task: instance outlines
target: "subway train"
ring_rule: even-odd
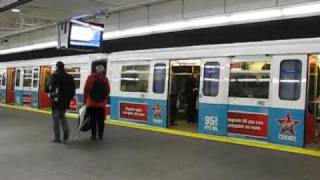
[[[70,105],[70,111],[76,112],[83,104],[82,99],[83,88],[86,78],[93,70],[96,64],[104,64],[107,68],[107,74],[111,87],[110,97],[106,106],[110,108],[110,119],[115,120],[146,124],[147,125],[213,135],[235,137],[293,146],[304,147],[317,141],[317,120],[319,123],[319,88],[320,38],[312,38],[308,39],[298,39],[228,44],[207,45],[118,52],[107,54],[95,54],[11,62],[0,63],[0,99],[2,103],[39,108],[49,108],[48,96],[43,91],[45,82],[54,69],[55,62],[60,61],[65,62],[67,71],[74,76],[77,86],[77,95]],[[186,93],[187,85],[192,81],[197,81],[195,90],[196,103],[192,107],[196,115],[193,122],[188,122],[191,105],[187,103],[190,98]],[[199,74],[200,79],[192,78],[192,74]]]

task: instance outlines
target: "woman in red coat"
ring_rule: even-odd
[[[93,73],[87,78],[86,83],[84,89],[84,102],[87,108],[87,111],[89,114],[91,122],[91,130],[92,128],[91,135],[91,140],[95,141],[97,137],[96,138],[97,132],[97,126],[98,128],[98,134],[99,140],[103,140],[105,112],[106,102],[106,101],[109,95],[110,89],[108,80],[106,76],[105,75],[105,70],[104,66],[100,65],[99,65],[95,67],[95,72]]]

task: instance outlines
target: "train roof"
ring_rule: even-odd
[[[263,56],[268,55],[295,54],[307,54],[316,52],[320,52],[320,38],[309,38],[307,39],[295,39],[287,40],[265,41],[257,42],[239,43],[212,45],[190,46],[186,47],[172,48],[168,48],[145,50],[128,51],[113,53],[109,54],[108,61],[131,61],[144,60],[177,59],[212,57],[244,56],[260,55]]]

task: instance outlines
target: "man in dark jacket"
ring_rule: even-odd
[[[187,111],[187,115],[188,123],[195,123],[197,118],[195,117],[197,116],[196,111],[196,107],[197,98],[199,91],[198,92],[199,84],[199,74],[194,72],[192,75],[192,77],[187,80],[185,86],[185,94],[187,101],[187,106],[188,104]]]
[[[56,65],[56,71],[50,78],[47,85],[46,86],[45,91],[49,94],[50,98],[50,102],[52,107],[53,127],[54,131],[54,139],[51,141],[54,143],[61,143],[60,130],[60,126],[62,126],[64,134],[63,139],[66,142],[69,136],[69,128],[65,116],[66,111],[69,107],[70,102],[73,98],[75,94],[75,83],[73,77],[65,72],[64,65],[63,63],[59,61]]]

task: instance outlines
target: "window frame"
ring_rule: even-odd
[[[204,70],[203,75],[203,83],[202,92],[204,96],[209,97],[217,97],[219,95],[220,81],[220,73],[221,67],[220,62],[216,61],[207,61],[206,63],[205,61],[203,72]],[[219,69],[218,72],[218,79],[217,77],[218,81],[217,82],[218,86],[216,87],[217,89],[216,94],[212,95],[209,94],[211,93],[207,94],[205,92],[206,82],[207,82],[211,83],[210,82],[205,80],[206,76],[206,66],[208,66],[208,64],[212,64],[214,63],[217,64],[219,68],[217,69]],[[211,66],[213,65],[209,65]],[[215,64],[214,66],[216,66]]]
[[[81,88],[81,84],[82,78],[81,80],[82,75],[81,71],[82,67],[80,66],[69,65],[65,66],[65,72],[69,74],[73,77],[75,85],[76,90],[80,90]],[[79,69],[79,71],[78,72],[74,71],[70,71],[70,70],[74,70],[75,69]],[[79,77],[75,77],[75,75],[79,75]]]
[[[243,57],[239,59],[231,59],[230,62],[229,82],[228,98],[234,98],[239,99],[237,98],[244,99],[257,99],[265,101],[269,100],[271,97],[270,91],[270,87],[272,86],[271,78],[272,74],[271,67],[271,59],[263,57],[251,58]],[[243,96],[240,96],[230,95],[230,90],[233,89],[231,84],[232,80],[233,72],[234,74],[239,74],[250,75],[252,74],[256,76],[257,78],[257,74],[267,74],[269,77],[267,92],[265,95],[268,97],[257,97],[257,94],[253,94],[252,92],[253,97],[249,97],[249,93],[247,97]],[[245,63],[247,69],[247,67],[248,65],[252,63],[259,63],[259,62],[267,64],[269,64],[269,69],[267,70],[263,70],[261,67],[261,70],[252,70],[244,69],[243,71],[241,66],[237,68],[241,68],[241,70],[238,71],[240,72],[234,72],[235,70],[232,69],[232,65],[238,63]],[[251,81],[243,81],[247,83]],[[238,82],[240,81],[235,81]]]
[[[18,69],[16,69],[15,76],[15,83],[14,87],[19,88],[23,87],[22,86],[22,82],[21,84],[22,78],[22,70],[24,69],[20,68]]]
[[[301,97],[302,82],[301,78],[302,80],[302,70],[303,64],[301,60],[299,59],[283,59],[282,61],[281,59],[279,70],[279,81],[278,96],[280,100],[287,101],[298,101]],[[282,78],[281,80],[282,69],[281,68],[284,62],[288,62],[289,61],[293,62],[294,61],[299,63],[300,68],[300,72],[299,77],[300,77],[298,81],[300,82],[298,82],[299,90],[298,97],[293,99],[286,99],[282,97],[280,93],[281,93],[281,84],[285,83],[287,82],[281,82]]]
[[[152,65],[148,63],[140,63],[142,64],[138,63],[136,64],[128,63],[124,63],[126,64],[121,64],[120,67],[119,71],[120,69],[119,89],[121,93],[141,93],[148,94],[150,91],[149,87],[150,85],[150,67],[152,67]],[[123,83],[122,76],[124,74],[130,74],[130,72],[128,73],[123,73],[123,68],[127,66],[145,66],[147,67],[145,71],[141,71],[147,74],[147,78],[144,80],[147,81],[146,91],[126,91],[122,89],[122,81]],[[144,73],[139,73],[142,74]],[[132,72],[131,74],[133,74]],[[139,74],[138,72],[137,74]]]
[[[158,94],[163,94],[165,93],[166,85],[167,68],[167,67],[166,63],[162,63],[158,62],[160,63],[156,63],[154,64],[153,75],[152,90],[153,93]],[[164,76],[162,80],[161,78],[162,87],[161,92],[156,92],[155,90],[155,86],[157,82],[160,82],[156,80],[156,68],[157,66],[161,67],[165,67],[161,69],[164,69]],[[163,73],[162,71],[161,74]]]
[[[22,87],[25,88],[32,88],[32,80],[33,72],[33,68],[30,67],[26,67],[22,69],[23,74],[22,77]],[[30,80],[30,84],[28,85],[24,84],[28,81],[25,80]],[[25,72],[28,71],[28,74]]]

